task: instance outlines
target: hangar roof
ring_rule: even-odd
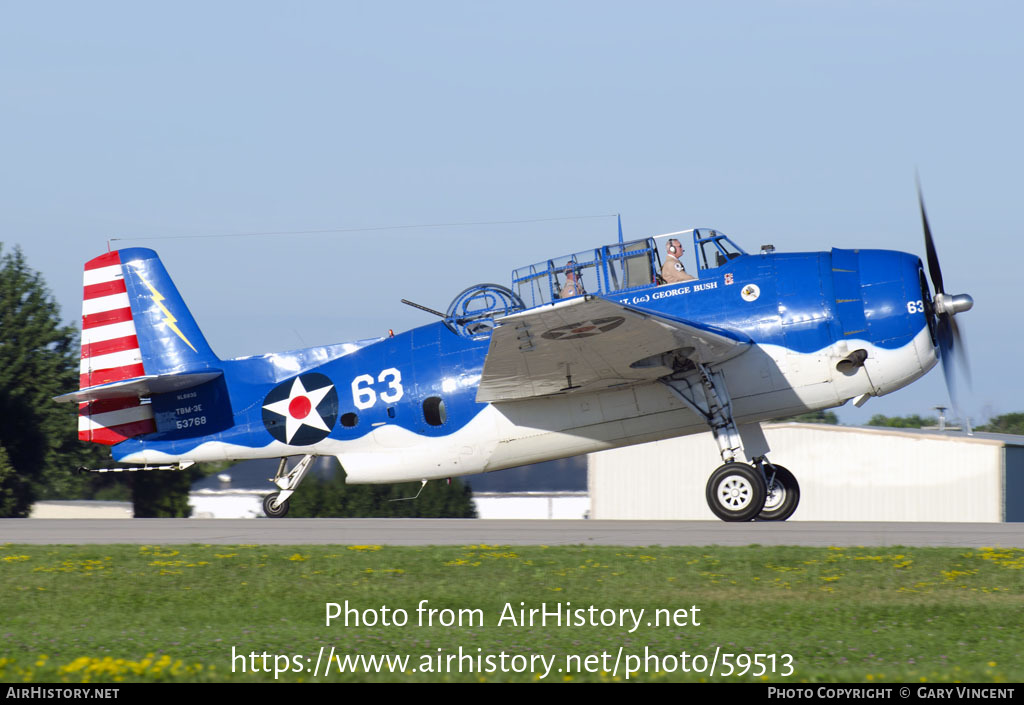
[[[762,424],[767,428],[804,428],[813,430],[862,433],[917,437],[942,438],[954,441],[1016,447],[1024,447],[1024,435],[1003,434],[974,431],[970,436],[959,429],[949,429],[942,431],[932,428],[913,428],[850,426],[826,424],[789,422]]]

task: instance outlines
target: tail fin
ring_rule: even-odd
[[[119,251],[133,317],[136,323],[146,373],[150,375],[173,374],[215,365],[220,362],[212,351],[155,251],[141,248],[132,248]]]
[[[211,368],[219,363],[199,329],[155,252],[148,249],[133,248],[106,253],[86,263],[84,279],[80,389],[146,376],[188,374]],[[157,431],[152,409],[136,395],[105,398],[79,404],[79,439],[111,445],[131,437]]]

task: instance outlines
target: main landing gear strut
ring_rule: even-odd
[[[263,498],[263,510],[268,518],[280,518],[286,516],[290,507],[290,498],[307,473],[315,455],[305,455],[291,470],[287,472],[287,458],[281,458],[275,477],[271,481],[281,489],[267,495]]]
[[[724,463],[713,472],[706,485],[706,499],[712,512],[724,521],[783,521],[791,516],[799,503],[800,489],[795,477],[783,466],[772,463],[766,458],[769,448],[759,423],[737,425],[733,416],[731,401],[722,373],[697,362],[699,385],[693,383],[693,377],[663,380],[667,387],[688,407],[703,417],[710,428],[717,443]],[[735,460],[740,452],[752,461],[748,464]]]

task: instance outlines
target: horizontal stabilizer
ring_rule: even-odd
[[[59,402],[83,402],[130,397],[146,397],[188,389],[217,378],[223,374],[221,370],[208,370],[202,372],[143,376],[97,385],[59,396],[53,399]]]

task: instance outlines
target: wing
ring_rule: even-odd
[[[653,380],[673,372],[672,361],[684,358],[703,363],[716,363],[732,358],[748,349],[752,341],[745,335],[727,330],[637,309],[594,296],[583,296],[514,314],[500,319],[491,339],[477,395],[478,402],[502,401],[549,395],[562,392],[591,391]]]

